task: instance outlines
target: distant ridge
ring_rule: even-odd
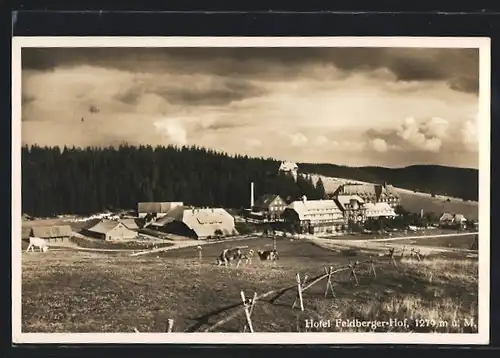
[[[371,166],[357,167],[351,167],[332,164],[328,164],[298,163],[299,171],[312,174],[376,183],[381,183],[386,182],[400,188],[440,195],[446,195],[464,199],[478,201],[478,190],[479,170],[470,168],[462,168],[438,165],[413,165],[401,168],[391,168]]]

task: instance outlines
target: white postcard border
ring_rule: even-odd
[[[490,129],[490,76],[491,69],[490,38],[478,37],[13,37],[12,42],[12,334],[13,342],[17,344],[25,343],[84,344],[98,343],[199,344],[436,344],[443,345],[466,344],[489,344],[490,294]],[[21,333],[22,308],[21,299],[21,241],[18,237],[21,232],[21,59],[21,48],[26,47],[243,47],[375,47],[478,48],[480,53],[479,130],[479,237],[479,257],[478,334],[393,333],[185,333]]]

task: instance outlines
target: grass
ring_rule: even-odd
[[[173,246],[173,243],[153,243],[149,241],[143,241],[145,242],[137,241],[111,242],[107,242],[103,240],[97,239],[86,238],[76,237],[71,237],[71,242],[82,248],[103,249],[135,250],[142,249],[149,249],[155,246],[159,248]]]
[[[247,296],[280,289],[294,284],[296,272],[311,278],[322,273],[325,266],[345,265],[352,259],[363,260],[367,257],[330,251],[300,240],[278,239],[277,244],[281,259],[275,263],[254,260],[248,265],[228,268],[215,266],[215,258],[223,248],[238,246],[260,249],[272,248],[272,239],[259,238],[231,243],[218,243],[204,246],[202,262],[198,261],[196,248],[185,248],[152,255],[135,257],[84,252],[55,252],[23,254],[22,309],[23,332],[132,332],[136,328],[142,332],[165,332],[168,317],[175,319],[174,330],[187,332],[202,331],[233,312],[240,303],[240,290],[244,290]],[[392,318],[411,319],[419,317],[444,321],[474,319],[477,323],[477,260],[472,260],[430,256],[421,262],[402,259],[397,269],[383,262],[376,265],[377,277],[370,276],[366,266],[358,271],[359,286],[352,285],[347,271],[337,274],[333,283],[337,298],[324,297],[326,281],[322,281],[304,293],[305,312],[291,309],[296,290],[292,289],[272,303],[268,300],[258,301],[252,315],[254,330],[264,332],[305,332],[305,320],[309,318],[379,320]],[[241,332],[245,322],[242,311],[236,318],[219,327],[216,331],[229,332]],[[409,327],[414,331],[467,332],[475,330],[462,325],[452,328],[451,324],[447,327]],[[337,326],[324,331],[340,331]]]
[[[474,239],[474,235],[467,235],[465,236],[434,237],[428,238],[411,239],[405,240],[405,239],[394,241],[398,244],[409,245],[415,244],[414,245],[434,247],[455,248],[460,249],[464,249],[469,250],[472,243]]]

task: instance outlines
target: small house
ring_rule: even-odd
[[[38,226],[32,227],[29,233],[29,236],[39,237],[47,241],[47,243],[58,243],[67,242],[73,235],[73,231],[69,225],[58,225],[56,226]]]
[[[270,220],[274,220],[279,219],[286,208],[287,204],[279,195],[275,194],[265,194],[257,200],[252,208],[253,212],[260,213],[265,217]]]
[[[138,233],[130,229],[121,222],[112,220],[102,219],[96,224],[84,230],[84,235],[92,237],[102,239],[106,241],[115,241],[132,240],[138,237]]]
[[[467,221],[467,220],[463,214],[457,214],[445,213],[440,217],[439,222],[439,226],[443,228],[465,228]]]

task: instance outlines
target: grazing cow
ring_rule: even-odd
[[[270,260],[272,261],[277,260],[279,259],[279,255],[277,250],[275,249],[271,250],[269,250],[263,251],[261,250],[257,251],[258,254],[261,260]]]
[[[30,250],[30,248],[33,252],[35,247],[39,248],[40,252],[45,252],[48,250],[48,246],[45,240],[41,238],[37,237],[34,237],[30,236],[29,241],[29,245],[26,251],[27,252],[31,251]]]
[[[233,249],[224,249],[221,253],[217,258],[217,262],[218,266],[222,265],[223,262],[225,266],[230,266],[232,261],[236,260],[237,262],[237,268],[243,258],[243,256],[242,252],[240,248],[235,248]]]
[[[246,264],[252,263],[251,262],[254,255],[254,251],[255,250],[251,249],[246,253],[245,252],[242,256],[242,259],[244,259]]]

